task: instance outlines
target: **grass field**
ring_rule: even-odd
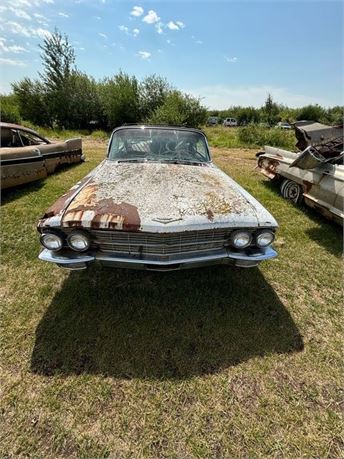
[[[65,169],[43,181],[4,194],[2,211],[1,356],[0,382],[1,404],[0,453],[1,457],[183,457],[283,457],[287,458],[304,457],[339,458],[343,456],[341,440],[341,410],[342,354],[341,229],[308,209],[296,208],[281,198],[273,186],[255,170],[255,150],[214,148],[213,155],[216,163],[247,189],[271,211],[281,225],[276,244],[280,256],[254,269],[242,270],[220,267],[168,273],[140,272],[93,267],[86,272],[67,272],[37,259],[39,245],[34,223],[48,206],[103,158],[105,142],[84,139],[87,162]]]

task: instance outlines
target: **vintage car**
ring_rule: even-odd
[[[71,269],[83,269],[94,260],[115,267],[161,270],[173,270],[213,264],[230,264],[241,267],[254,267],[261,261],[277,256],[272,246],[278,225],[272,215],[255,199],[240,186],[212,163],[205,134],[198,129],[135,125],[116,128],[113,132],[109,144],[106,159],[47,210],[37,224],[43,249],[38,258]]]
[[[297,147],[304,150],[298,153],[268,146],[265,147],[264,152],[257,153],[257,164],[263,174],[278,183],[283,197],[297,204],[303,201],[309,206],[316,209],[326,217],[343,224],[344,181],[343,148],[343,128],[327,126],[323,124],[303,121],[295,124]]]
[[[37,132],[19,125],[0,122],[0,154],[1,176],[1,189],[12,187],[44,178],[55,171],[58,166],[65,164],[81,162],[84,158],[82,154],[82,142],[79,138],[58,142],[52,142],[41,136]]]

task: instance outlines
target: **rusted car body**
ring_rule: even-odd
[[[240,186],[212,163],[205,135],[200,130],[183,128],[150,126],[124,126],[114,130],[110,141],[106,159],[48,209],[38,223],[43,249],[38,258],[71,269],[85,269],[89,263],[96,261],[116,267],[158,270],[171,270],[189,268],[213,264],[229,264],[245,267],[255,266],[263,260],[277,256],[271,245],[278,225],[270,213]]]
[[[82,142],[79,138],[67,140],[62,142],[52,142],[41,136],[36,132],[30,129],[18,125],[7,123],[0,123],[0,154],[1,176],[1,189],[8,188],[45,178],[49,174],[53,173],[59,165],[81,162],[84,159],[82,153]]]
[[[264,151],[257,154],[259,167],[264,175],[280,183],[281,195],[297,204],[303,201],[309,206],[316,209],[326,217],[331,219],[342,225],[343,224],[344,180],[343,149],[343,128],[327,126],[316,123],[302,122],[296,126],[297,147],[305,150],[298,153],[272,147],[266,146]]]

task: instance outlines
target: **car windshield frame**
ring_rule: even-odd
[[[107,159],[116,162],[152,162],[200,165],[212,163],[207,139],[203,132],[195,129],[180,128],[176,127],[150,126],[138,126],[132,127],[124,126],[113,131],[109,144],[107,154]],[[132,148],[136,145],[136,151]]]

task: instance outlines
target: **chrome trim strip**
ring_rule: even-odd
[[[200,265],[203,263],[216,262],[221,260],[225,263],[231,260],[239,263],[243,261],[248,262],[253,266],[264,260],[276,257],[277,253],[271,246],[251,254],[235,252],[224,250],[220,253],[188,258],[177,258],[165,261],[122,257],[105,255],[98,253],[91,255],[84,255],[71,252],[67,254],[61,254],[44,249],[39,255],[39,259],[45,261],[55,263],[59,265],[63,265],[68,268],[68,265],[84,264],[95,261],[125,265],[128,267],[142,267],[147,265],[164,267],[168,268],[170,265],[174,270],[176,265],[191,265]]]

